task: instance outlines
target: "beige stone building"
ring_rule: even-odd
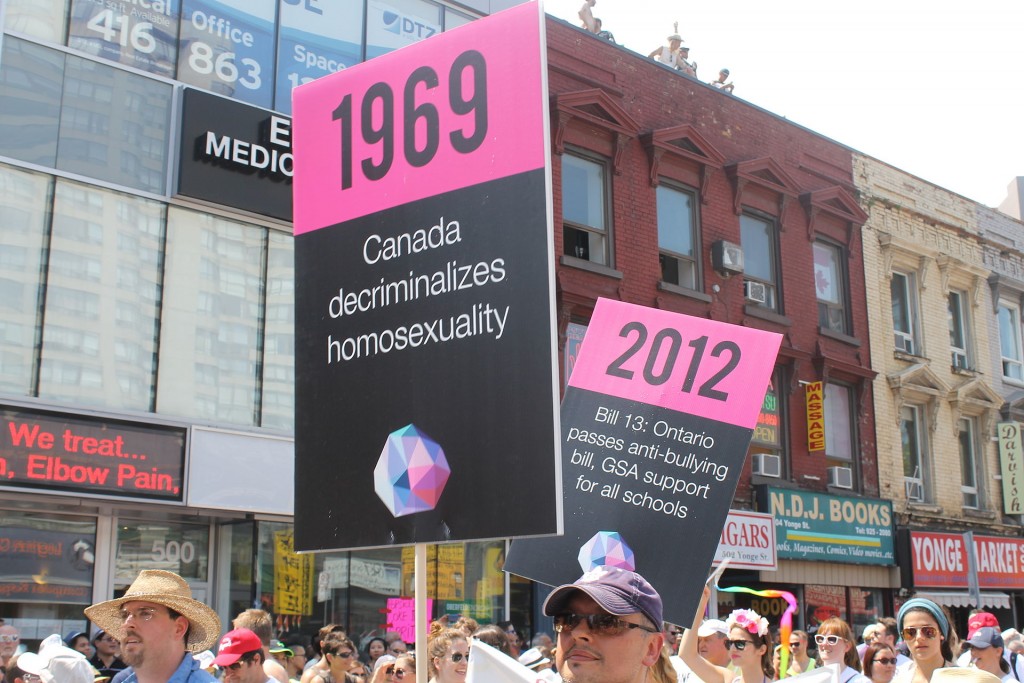
[[[983,238],[979,233],[975,203],[867,156],[854,155],[855,180],[869,218],[862,232],[869,315],[871,354],[877,375],[874,384],[880,494],[893,500],[897,528],[967,531],[1002,535],[1010,531],[1003,518],[999,458],[994,438],[1003,400],[992,377],[1000,359],[993,357],[993,308]]]

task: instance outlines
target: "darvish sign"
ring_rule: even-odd
[[[549,585],[568,583],[600,564],[638,570],[662,594],[667,619],[681,624],[692,618],[700,592],[678,588],[703,584],[723,536],[722,532],[781,340],[777,334],[600,298],[596,306],[562,404],[565,536],[513,541],[504,569]]]
[[[316,550],[550,534],[559,532],[556,331],[554,320],[553,236],[549,203],[550,173],[543,16],[536,3],[527,3],[296,88],[294,96],[296,319],[296,549]],[[530,514],[508,514],[530,499]],[[309,490],[336,490],[340,495],[309,496]]]

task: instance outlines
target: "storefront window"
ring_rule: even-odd
[[[204,587],[194,585],[208,582],[210,530],[208,525],[128,520],[121,520],[118,527],[115,566],[115,593],[120,594],[131,584],[142,570],[162,570],[174,572],[193,584],[193,594]]]
[[[813,630],[828,618],[837,617],[849,622],[847,613],[846,592],[845,587],[837,586],[806,585],[804,591],[805,622],[807,630]]]
[[[878,588],[863,588],[849,587],[851,614],[851,625],[855,634],[860,634],[867,625],[877,622],[879,618],[885,615],[885,611],[883,607],[883,590]]]
[[[87,625],[82,609],[92,603],[93,575],[95,561],[96,523],[94,518],[13,511],[0,511],[0,618],[19,631],[22,644],[34,651],[40,640],[54,633],[64,634],[71,630],[85,630]]]

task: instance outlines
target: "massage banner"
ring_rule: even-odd
[[[307,551],[555,534],[560,530],[558,396],[545,51],[542,14],[536,3],[526,3],[294,89],[294,215],[296,287],[296,548]],[[309,496],[311,490],[333,491],[338,495]],[[518,514],[529,500],[529,514]]]
[[[562,403],[564,537],[514,540],[505,564],[506,571],[551,585],[567,584],[598,565],[612,565],[638,571],[662,594],[666,620],[689,624],[701,592],[679,589],[703,584],[716,553],[781,341],[781,335],[606,299],[598,299]]]

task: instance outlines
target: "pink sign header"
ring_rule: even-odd
[[[294,231],[296,235],[341,223],[407,203],[543,167],[546,159],[546,107],[543,15],[537,2],[529,2],[303,85],[293,90],[294,204]]]
[[[575,387],[644,403],[751,429],[755,426],[781,342],[781,335],[606,299],[599,299],[592,317],[569,383]]]

